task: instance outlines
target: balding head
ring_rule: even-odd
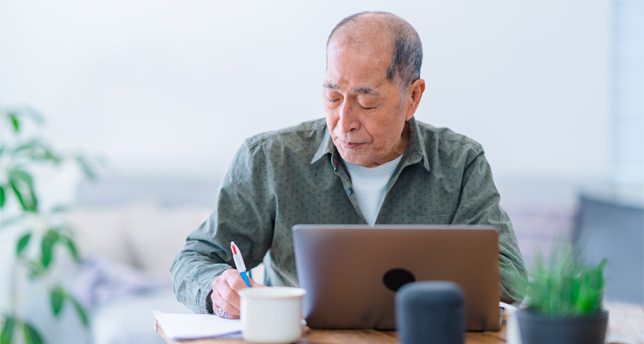
[[[422,63],[422,45],[418,34],[412,26],[400,17],[388,12],[362,12],[350,16],[340,21],[332,31],[327,42],[327,51],[330,43],[363,47],[378,47],[390,54],[391,62],[387,70],[387,79],[397,82],[403,91],[420,77],[420,70]]]

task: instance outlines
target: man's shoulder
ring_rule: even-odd
[[[326,132],[326,122],[324,118],[308,121],[292,126],[280,129],[257,134],[246,139],[245,144],[250,148],[268,149],[275,150],[276,148],[294,150],[313,149],[317,149],[323,138]]]
[[[482,145],[475,140],[463,134],[458,133],[446,127],[438,127],[416,120],[416,121],[421,139],[426,148],[431,150],[452,151],[474,151],[479,152],[483,151]]]

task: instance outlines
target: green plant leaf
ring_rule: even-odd
[[[26,116],[31,118],[37,125],[43,125],[45,122],[44,117],[35,109],[29,106],[26,106],[26,105],[21,108],[23,109],[22,114]]]
[[[21,217],[19,216],[13,216],[2,220],[0,223],[0,228],[6,228],[10,226],[20,222],[21,221]]]
[[[32,232],[27,232],[29,233],[24,234],[18,241],[16,249],[16,256],[20,256],[28,244],[32,236]]]
[[[50,229],[58,234],[58,241],[65,246],[76,263],[80,263],[81,261],[76,245],[74,241],[71,236],[74,232],[70,226],[61,226],[55,227]]]
[[[23,334],[25,341],[25,343],[30,344],[43,344],[44,342],[41,336],[37,330],[30,324],[26,322],[22,323]]]
[[[56,243],[60,238],[57,232],[50,230],[43,236],[41,243],[41,262],[44,268],[47,269],[51,263],[53,258],[53,250]]]
[[[30,271],[29,276],[30,280],[36,279],[35,278],[45,274],[47,270],[46,269],[42,264],[40,260],[29,260],[24,264],[26,264]]]
[[[51,208],[50,212],[53,214],[64,212],[66,212],[69,210],[69,206],[63,205],[58,205],[52,208]]]
[[[0,344],[9,344],[12,342],[14,329],[16,324],[16,318],[11,316],[7,316],[4,321],[4,325],[3,326],[2,331],[0,334]]]
[[[73,240],[67,236],[63,236],[64,240],[63,240],[65,245],[67,248],[70,254],[76,263],[81,263],[81,259],[76,246]]]
[[[63,159],[59,154],[55,153],[51,147],[40,139],[33,139],[23,143],[16,147],[11,152],[12,156],[17,157],[24,156],[37,161],[48,161],[57,164],[63,161]]]
[[[69,223],[65,222],[64,222],[60,225],[55,227],[49,228],[54,231],[55,231],[62,237],[64,237],[70,240],[72,240],[72,236],[73,236],[75,231],[74,226]]]
[[[77,162],[79,166],[86,176],[91,180],[96,180],[97,178],[97,174],[94,168],[85,157],[81,156],[77,156],[75,159]]]
[[[63,289],[58,286],[55,287],[55,288],[51,290],[50,297],[51,305],[53,313],[55,317],[59,317],[61,311],[64,304],[64,302],[66,294]]]
[[[25,141],[15,147],[11,150],[11,155],[15,156],[26,151],[32,150],[34,147],[42,145],[42,141],[38,138],[34,138],[27,141]]]
[[[38,205],[38,201],[35,193],[33,179],[30,174],[23,170],[17,169],[13,169],[9,171],[9,181],[11,186],[23,209],[23,210],[33,212],[37,211]]]
[[[3,186],[0,186],[0,209],[4,207],[5,201],[5,191]]]
[[[20,222],[22,218],[21,216],[14,216],[4,219],[0,219],[0,231],[5,230],[10,227]]]
[[[585,264],[579,252],[575,252],[567,245],[562,244],[553,249],[547,263],[542,260],[541,255],[537,255],[534,268],[529,278],[527,297],[531,308],[547,316],[575,316],[593,314],[601,311],[604,284],[603,269],[605,259],[597,266]]]
[[[14,112],[9,112],[8,115],[10,121],[14,130],[14,132],[18,133],[20,130],[20,122],[18,118],[18,114]]]
[[[88,328],[89,326],[89,319],[86,312],[84,308],[76,298],[71,295],[67,295],[67,297],[72,303],[84,327]]]

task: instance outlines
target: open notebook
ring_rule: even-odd
[[[153,311],[155,321],[154,330],[161,333],[169,340],[183,340],[203,338],[224,337],[240,337],[241,333],[242,325],[240,320],[224,319],[212,314],[170,314],[157,311]]]

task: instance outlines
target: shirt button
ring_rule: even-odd
[[[351,195],[353,192],[354,191],[350,188],[349,187],[346,191],[348,195]]]

